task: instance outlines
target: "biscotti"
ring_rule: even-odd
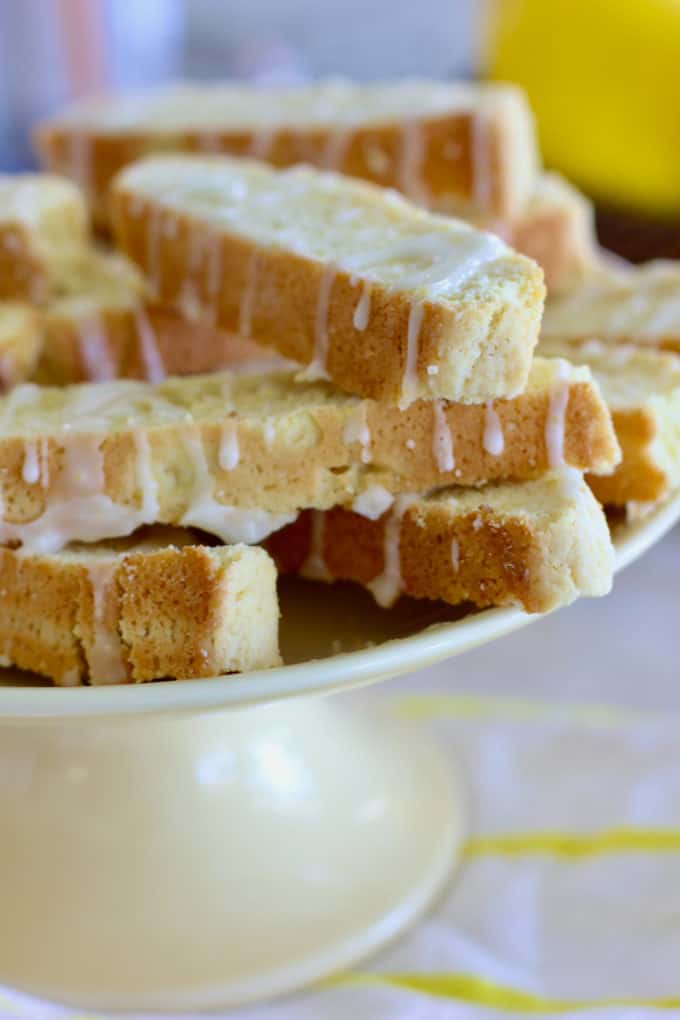
[[[34,370],[41,352],[43,340],[43,330],[41,318],[31,306],[21,302],[0,301],[0,392],[4,393],[30,376]]]
[[[474,484],[505,477],[533,477],[565,463],[583,469],[608,471],[618,462],[619,452],[608,411],[587,369],[536,359],[527,391],[512,400],[476,405],[416,402],[404,411],[348,396],[324,383],[297,384],[290,373],[251,376],[226,373],[166,381],[160,384],[117,382],[61,388],[19,387],[0,404],[0,457],[4,518],[0,523],[0,544],[19,542],[38,550],[58,548],[73,540],[93,541],[128,533],[143,524],[160,523],[199,527],[228,541],[256,541],[290,521],[300,508],[325,508],[350,502],[368,492],[420,491],[453,483]]]
[[[43,310],[44,346],[34,377],[35,381],[47,385],[61,385],[89,381],[106,381],[119,378],[146,379],[156,383],[169,375],[195,374],[241,365],[263,357],[263,351],[252,342],[207,325],[188,322],[179,316],[150,302],[143,279],[134,266],[122,256],[84,247],[63,258],[56,293]]]
[[[140,95],[101,98],[80,103],[43,125],[36,133],[37,150],[46,166],[75,178],[90,197],[97,225],[106,226],[108,215],[106,192],[111,179],[120,168],[154,151],[182,150],[225,153],[261,159],[280,167],[304,162],[400,190],[414,201],[454,214],[512,218],[524,208],[534,182],[538,160],[533,121],[522,91],[508,85],[477,85],[417,80],[363,85],[334,79],[303,87],[271,90],[234,84],[176,86]]]
[[[0,612],[2,619],[0,654],[4,665],[14,665],[50,678],[59,685],[114,684],[169,678],[197,678],[270,667],[279,664],[276,574],[273,563],[264,550],[246,546],[201,547],[187,532],[160,533],[143,539],[105,545],[75,546],[55,554],[24,554],[0,548]]]
[[[594,223],[593,204],[559,175],[552,173],[539,175],[535,188],[524,212],[505,229],[501,225],[500,232],[512,247],[535,260],[543,269],[549,294],[554,294],[574,286],[592,271],[598,260],[598,249]]]
[[[16,175],[0,175],[0,299],[23,300],[38,304],[44,303],[51,294],[59,271],[62,253],[71,247],[84,243],[86,235],[86,211],[81,194],[70,181],[45,174],[20,174]]]
[[[575,363],[588,365],[598,382],[611,412],[617,437],[622,451],[622,460],[613,473],[603,477],[589,476],[590,484],[600,501],[606,504],[623,506],[632,503],[653,503],[663,499],[680,486],[680,357],[673,354],[623,345],[613,348],[595,340],[573,343],[548,339],[538,346],[547,355],[569,358]]]
[[[469,402],[512,395],[525,387],[545,296],[541,270],[531,261],[515,254],[498,239],[459,222],[424,212],[394,193],[337,175],[304,168],[280,171],[247,160],[170,156],[149,159],[128,168],[117,178],[112,191],[112,212],[115,234],[121,249],[143,269],[160,304],[174,306],[188,316],[255,339],[307,368],[309,378],[329,378],[348,392],[404,406],[416,398],[444,398]]]
[[[641,266],[603,265],[577,285],[547,302],[540,335],[548,339],[582,340],[594,338],[609,344],[635,344],[680,352],[680,267],[677,262],[658,260]]]
[[[469,601],[480,607],[518,605],[528,612],[545,612],[569,603],[581,595],[605,595],[612,587],[613,552],[606,520],[598,503],[579,474],[570,469],[535,481],[487,487],[481,490],[447,490],[430,497],[402,495],[377,520],[339,507],[327,512],[308,512],[284,530],[270,537],[266,544],[281,572],[298,573],[316,580],[355,580],[370,590],[381,605],[389,606],[403,593],[419,598],[442,599],[453,604]]]

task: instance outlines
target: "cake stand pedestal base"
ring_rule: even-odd
[[[455,862],[461,838],[461,806],[451,767],[413,725],[402,725],[385,713],[351,710],[345,698],[308,698],[209,714],[2,721],[0,725],[0,903],[0,982],[40,996],[98,1009],[208,1009],[244,1003],[295,990],[349,966],[398,936],[423,912],[442,887]]]

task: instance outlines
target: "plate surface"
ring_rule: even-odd
[[[437,603],[404,599],[391,611],[380,610],[369,595],[356,585],[340,584],[329,586],[287,578],[281,585],[282,624],[281,643],[286,666],[247,674],[190,681],[104,687],[56,688],[17,670],[0,670],[0,717],[58,717],[196,710],[236,707],[292,696],[345,689],[409,672],[464,652],[523,627],[539,617],[511,608],[471,612]],[[614,530],[618,570],[625,568],[665,534],[680,518],[680,493],[633,525],[618,524]]]

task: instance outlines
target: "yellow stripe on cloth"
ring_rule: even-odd
[[[538,699],[533,700],[499,696],[422,694],[418,695],[399,695],[391,701],[391,711],[403,720],[428,721],[434,719],[451,719],[460,720],[533,722],[560,721],[584,723],[601,727],[619,727],[633,721],[654,721],[654,714],[603,704],[576,703],[564,704]]]
[[[463,857],[469,859],[489,855],[512,856],[546,854],[575,858],[601,854],[646,852],[651,853],[680,852],[680,829],[629,828],[621,827],[586,833],[552,831],[505,834],[470,837],[463,846]]]
[[[617,998],[598,1000],[574,1000],[552,999],[529,992],[497,984],[479,976],[462,973],[364,973],[358,972],[340,975],[325,983],[326,987],[352,987],[387,986],[472,1005],[525,1014],[556,1013],[599,1008],[628,1008],[669,1010],[680,1008],[680,997],[654,1000]]]

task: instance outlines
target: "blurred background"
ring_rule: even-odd
[[[680,125],[672,100],[680,80],[680,3],[676,0],[391,0],[134,0],[25,0],[0,4],[0,171],[33,165],[28,126],[75,97],[104,89],[133,89],[170,79],[239,77],[266,83],[292,83],[338,73],[361,79],[416,75],[439,77],[491,76],[519,82],[527,89],[536,114],[545,164],[561,171],[597,201],[599,233],[607,246],[635,260],[661,255],[680,257]]]

